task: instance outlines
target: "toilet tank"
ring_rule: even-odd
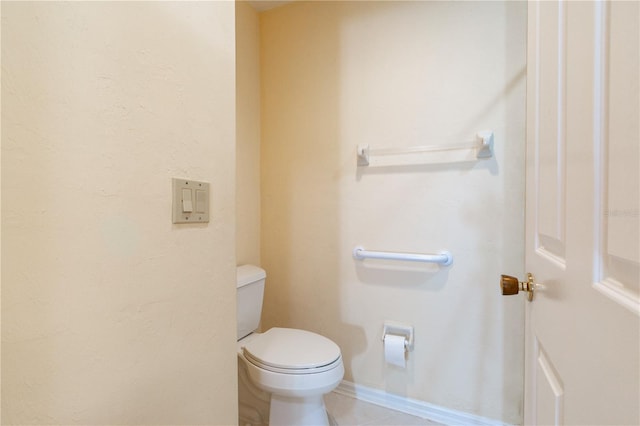
[[[261,315],[266,274],[265,270],[253,265],[242,265],[237,268],[237,339],[239,340],[256,330],[259,326]]]

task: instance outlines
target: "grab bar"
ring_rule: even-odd
[[[366,258],[377,259],[395,260],[436,263],[445,266],[451,265],[453,261],[453,257],[451,253],[447,251],[443,251],[438,254],[399,253],[395,252],[369,251],[365,250],[362,246],[356,246],[353,250],[353,257],[358,260],[368,259]]]

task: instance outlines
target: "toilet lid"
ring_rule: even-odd
[[[341,356],[339,347],[334,342],[327,338],[312,332],[297,329],[279,328],[272,328],[257,338],[247,343],[243,349],[244,356],[251,362],[267,369],[281,371],[315,369],[327,366],[337,361]]]

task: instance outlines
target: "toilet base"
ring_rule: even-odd
[[[313,396],[301,398],[292,397],[288,397],[272,394],[271,397],[269,421],[270,426],[330,426],[329,416],[328,416],[322,395]]]
[[[244,362],[239,357],[238,362],[238,400],[239,404],[238,411],[239,424],[247,426],[268,426],[270,401],[271,394],[256,387],[249,379]]]

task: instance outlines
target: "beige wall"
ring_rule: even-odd
[[[237,167],[236,172],[236,251],[238,264],[251,264],[260,265],[260,74],[259,51],[259,15],[247,2],[236,1],[236,125],[237,129],[236,156]]]
[[[12,2],[2,4],[2,422],[10,424],[235,424],[237,413],[235,334],[235,280],[235,130],[234,5],[230,2]],[[175,176],[211,181],[211,222],[207,225],[171,225],[171,179]]]
[[[509,423],[521,422],[523,334],[523,299],[500,297],[498,285],[500,273],[523,274],[523,196],[526,2],[298,2],[261,14],[262,95],[262,262],[268,274],[263,322],[266,327],[289,326],[310,329],[330,337],[342,347],[348,381]],[[457,143],[472,139],[477,131],[488,128],[496,132],[496,157],[484,162],[356,168],[356,145],[367,142],[374,148]],[[447,248],[455,257],[451,268],[352,260],[351,250],[358,244],[376,250],[432,252]],[[404,371],[385,365],[381,340],[383,320],[401,321],[415,326],[415,348]]]

